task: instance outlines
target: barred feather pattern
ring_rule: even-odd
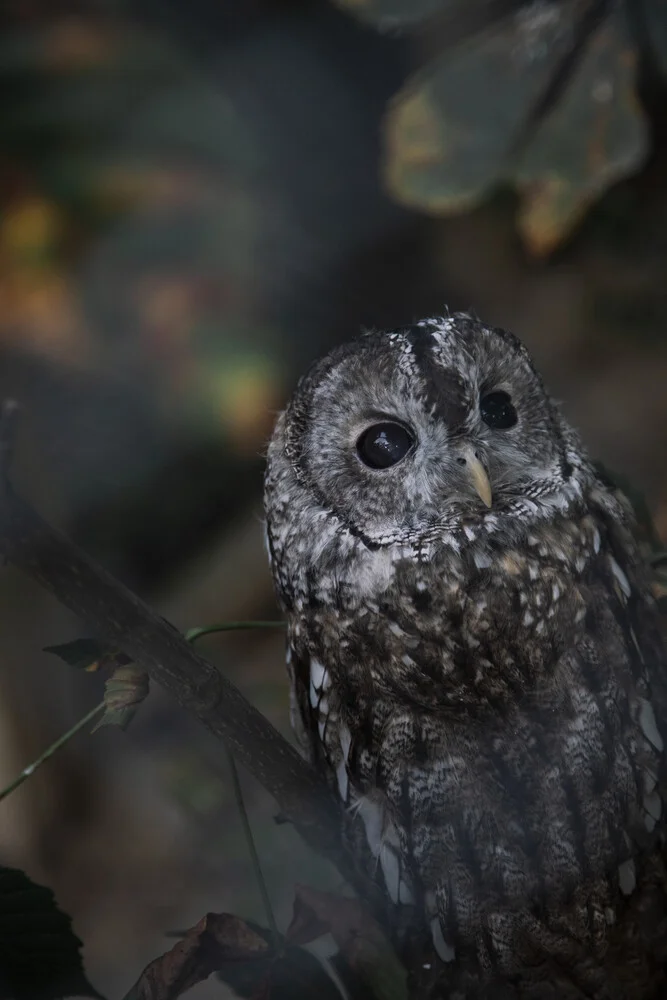
[[[384,333],[372,333],[335,350],[307,373],[278,422],[269,449],[265,494],[267,541],[278,596],[287,618],[293,725],[304,751],[326,776],[338,798],[350,848],[380,883],[413,973],[413,995],[428,998],[602,998],[636,1000],[662,995],[667,983],[667,882],[664,862],[667,714],[667,665],[659,621],[626,499],[598,475],[518,340],[463,313]],[[391,469],[367,469],[354,446],[364,428],[381,419],[399,421],[414,436],[414,449]],[[518,420],[511,429],[489,429],[480,418],[479,398],[499,388],[511,398]],[[493,496],[488,507],[473,488],[462,458],[472,450],[486,472]]]

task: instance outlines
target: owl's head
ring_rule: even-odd
[[[525,348],[514,335],[485,325],[463,313],[390,332],[372,332],[336,349],[314,365],[301,382],[276,428],[269,450],[266,503],[270,532],[303,552],[309,538],[313,550],[324,552],[335,525],[336,537],[372,549],[392,546],[418,548],[426,543],[469,538],[476,528],[503,529],[563,510],[581,497],[583,485],[594,475],[576,437],[551,400]]]

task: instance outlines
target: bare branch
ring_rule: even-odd
[[[16,403],[5,403],[0,420],[0,551],[8,561],[34,579],[111,644],[124,652],[181,705],[197,716],[214,735],[225,741],[236,757],[260,782],[275,799],[283,815],[292,822],[309,845],[327,856],[352,884],[360,881],[340,843],[341,820],[339,808],[322,779],[278,732],[215,667],[195,652],[184,636],[87,555],[66,536],[49,525],[11,489],[8,476],[15,430]]]

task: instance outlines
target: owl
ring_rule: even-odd
[[[395,939],[409,966],[414,997],[634,1000],[667,995],[667,874],[664,861],[667,715],[667,660],[647,572],[635,540],[629,503],[597,470],[545,387],[524,345],[513,335],[460,312],[388,332],[370,332],[333,350],[306,373],[276,425],[268,452],[265,488],[267,543],[277,595],[286,616],[292,723],[300,744],[340,801],[341,829],[357,863],[380,888]]]

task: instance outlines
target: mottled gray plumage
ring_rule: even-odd
[[[666,779],[667,666],[656,609],[633,535],[633,518],[627,501],[599,476],[517,339],[461,313],[387,333],[372,332],[331,352],[305,375],[276,427],[269,449],[265,497],[268,545],[277,592],[287,618],[293,725],[302,745],[341,798],[347,834],[361,864],[376,872],[417,972],[417,995],[453,998],[607,998],[635,1000],[664,995],[667,952],[667,878],[663,861]],[[366,467],[357,444],[367,427],[397,421],[415,442],[402,459],[387,469]],[[509,395],[518,421],[509,428],[486,426],[479,401],[498,391]]]

